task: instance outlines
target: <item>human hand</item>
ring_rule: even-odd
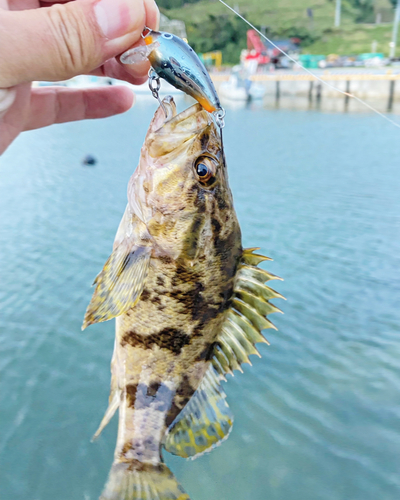
[[[158,30],[159,12],[154,0],[0,0],[0,155],[20,132],[59,123],[90,118],[100,118],[123,112],[132,107],[134,96],[127,87],[111,87],[80,89],[72,89],[60,87],[50,87],[31,89],[31,82],[37,80],[57,81],[68,79],[81,74],[104,76],[121,79],[137,85],[147,80],[148,62],[128,66],[119,63],[117,56],[139,42],[144,26]]]

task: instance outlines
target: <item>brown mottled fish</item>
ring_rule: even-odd
[[[95,292],[87,310],[83,327],[116,317],[116,338],[112,364],[111,392],[108,409],[95,436],[97,437],[119,407],[119,427],[114,463],[100,500],[186,500],[190,499],[162,460],[162,448],[176,455],[193,458],[213,448],[229,436],[233,420],[221,383],[227,375],[248,361],[249,354],[259,354],[253,344],[266,341],[260,331],[274,326],[265,316],[279,310],[268,300],[282,296],[263,283],[278,278],[256,266],[267,257],[254,253],[255,249],[242,250],[240,228],[234,209],[220,133],[211,116],[198,104],[177,115],[173,98],[167,97],[163,102],[168,116],[160,107],[156,112],[142,147],[139,165],[129,182],[127,207],[117,232],[112,253],[95,282]]]

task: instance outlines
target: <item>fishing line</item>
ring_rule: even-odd
[[[346,96],[350,97],[354,99],[378,115],[383,118],[396,127],[400,128],[400,124],[396,122],[383,113],[379,111],[369,104],[358,97],[348,92],[343,91],[326,81],[308,69],[303,66],[297,61],[288,54],[265,35],[239,13],[229,5],[222,0],[218,1],[225,6],[240,18],[259,34],[263,38],[270,43],[270,44],[298,66],[317,80],[328,87]]]

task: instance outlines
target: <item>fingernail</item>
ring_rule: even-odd
[[[101,0],[95,5],[94,9],[98,24],[105,36],[110,39],[114,39],[122,36],[126,34],[130,31],[132,26],[131,9],[127,0]]]

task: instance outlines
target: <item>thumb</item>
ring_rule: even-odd
[[[128,48],[139,39],[144,27],[146,18],[145,0],[81,0],[60,4],[56,4],[50,7],[21,11],[10,11],[0,10],[0,88],[8,87],[21,83],[37,80],[46,80],[50,81],[65,80],[77,75],[88,73]]]

